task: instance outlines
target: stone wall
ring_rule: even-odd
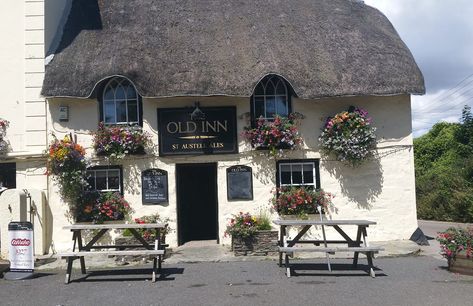
[[[232,249],[236,257],[237,256],[263,256],[274,255],[277,253],[277,249],[278,231],[258,231],[254,236],[245,238],[237,237],[232,237]]]

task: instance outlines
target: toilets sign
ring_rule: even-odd
[[[200,109],[203,114],[199,119],[192,118],[193,108],[172,108],[158,109],[159,152],[161,156],[171,155],[202,154],[223,154],[238,153],[237,140],[236,115],[236,111],[235,107],[203,107]]]

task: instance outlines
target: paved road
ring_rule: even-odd
[[[89,271],[90,275],[82,279],[79,271],[75,271],[73,277],[76,281],[68,285],[63,284],[65,271],[41,271],[34,280],[13,282],[0,279],[0,305],[194,305],[430,305],[472,305],[473,293],[473,277],[449,273],[446,269],[446,260],[434,258],[433,256],[415,256],[392,258],[377,258],[374,263],[379,267],[377,279],[372,279],[363,271],[350,269],[349,260],[338,259],[334,260],[334,272],[328,273],[322,259],[313,260],[318,264],[309,264],[302,260],[296,268],[297,275],[288,279],[274,261],[216,262],[207,262],[191,264],[177,263],[164,264],[166,276],[156,283],[149,282],[150,271],[134,267],[125,272],[117,269],[105,271]],[[443,224],[419,223],[426,234],[434,236]],[[363,258],[359,261],[362,265],[366,263]],[[148,269],[150,265],[141,267]]]
[[[32,280],[15,282],[0,280],[0,305],[197,305],[367,305],[472,305],[473,277],[452,274],[445,270],[446,261],[426,256],[416,257],[379,258],[375,262],[381,270],[377,271],[378,277],[374,280],[362,271],[350,271],[346,260],[335,260],[334,273],[327,273],[325,264],[297,266],[298,275],[288,279],[274,261],[214,263],[178,264],[166,268],[167,277],[155,283],[143,280],[149,277],[149,271],[133,271],[142,274],[102,275],[96,274],[68,285],[63,285],[64,271],[53,271],[49,274],[43,274]],[[81,277],[79,271],[74,271],[76,277]]]

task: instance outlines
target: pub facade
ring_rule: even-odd
[[[384,15],[359,1],[344,0],[250,1],[184,1],[72,0],[56,50],[48,59],[42,89],[46,102],[48,144],[66,136],[84,148],[89,162],[87,170],[89,187],[99,192],[114,191],[123,195],[133,209],[133,218],[157,213],[168,221],[171,229],[166,241],[173,247],[194,240],[214,240],[222,245],[231,242],[225,234],[226,225],[235,213],[267,211],[273,219],[279,217],[271,208],[271,200],[276,189],[283,186],[304,186],[329,192],[334,195],[331,217],[335,219],[366,219],[378,222],[370,234],[373,241],[408,239],[417,227],[411,119],[411,94],[423,94],[425,90],[422,76],[411,54]],[[350,165],[324,152],[319,138],[329,118],[352,107],[366,110],[376,131],[375,155],[358,165]],[[276,117],[297,116],[298,132],[302,142],[293,150],[280,145],[274,153],[265,148],[257,148],[247,141],[246,131],[257,126],[259,120],[274,121]],[[95,138],[99,128],[140,128],[150,138],[144,151],[118,158],[98,154]],[[73,222],[68,216],[68,208],[52,178],[48,178],[47,197],[52,217],[51,236],[57,249],[68,249],[70,236],[61,227]]]

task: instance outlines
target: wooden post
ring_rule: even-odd
[[[82,241],[81,230],[78,230],[77,233],[77,239],[78,243],[79,251],[82,251],[83,249]],[[82,274],[86,274],[85,261],[85,259],[82,255],[80,258],[81,272]]]

